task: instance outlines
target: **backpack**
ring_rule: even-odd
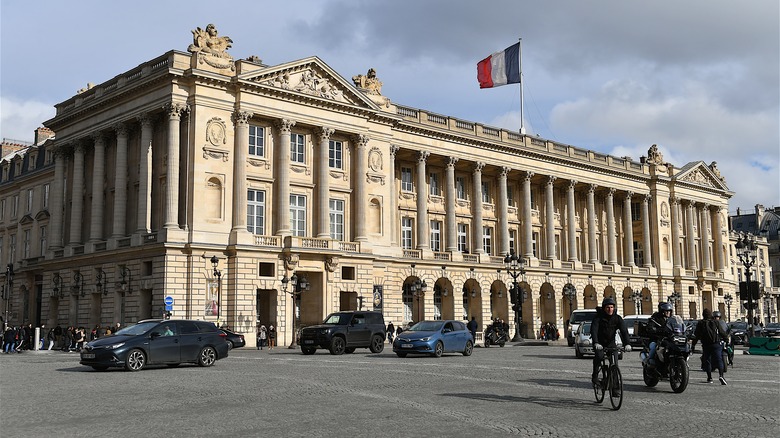
[[[706,320],[702,320],[701,323],[703,325],[701,342],[703,343],[711,344],[719,342],[717,322],[711,319]]]

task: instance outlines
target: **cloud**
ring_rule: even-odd
[[[33,142],[35,130],[42,125],[42,122],[55,116],[55,109],[50,103],[46,103],[35,101],[26,101],[3,97],[0,97],[0,137],[10,139]]]

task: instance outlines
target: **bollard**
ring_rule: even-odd
[[[40,327],[36,327],[35,330],[34,342],[34,346],[33,350],[37,352],[40,348],[40,341],[41,331]]]

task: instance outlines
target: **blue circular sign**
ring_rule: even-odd
[[[171,296],[166,296],[164,299],[164,304],[169,306],[174,304],[174,298]]]

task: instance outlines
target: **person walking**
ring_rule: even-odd
[[[55,329],[49,329],[46,335],[46,340],[48,344],[48,348],[45,349],[50,350],[54,347],[56,338],[55,333]]]
[[[468,322],[467,327],[470,332],[472,336],[472,341],[476,343],[476,333],[478,328],[478,324],[474,316],[472,316],[471,320]]]
[[[16,332],[12,326],[8,326],[5,330],[3,337],[3,341],[4,343],[3,348],[3,352],[7,354],[15,352],[14,348],[16,340]]]
[[[713,383],[712,374],[713,364],[718,370],[719,374],[719,378],[721,385],[727,385],[724,375],[724,367],[722,359],[722,348],[721,339],[727,339],[727,334],[723,329],[719,322],[713,319],[710,309],[706,308],[703,311],[703,319],[698,321],[694,334],[694,338],[692,342],[692,350],[697,342],[701,341],[704,354],[704,369],[707,374],[707,383]]]
[[[264,346],[268,337],[267,327],[266,329],[265,325],[261,325],[258,330],[257,337],[257,346],[258,350],[263,350]]]
[[[274,348],[276,345],[276,337],[277,333],[276,328],[272,325],[270,325],[268,329],[268,335],[267,333],[269,350]]]
[[[392,322],[390,321],[387,326],[386,329],[386,333],[388,342],[392,344],[395,333],[395,328]]]

